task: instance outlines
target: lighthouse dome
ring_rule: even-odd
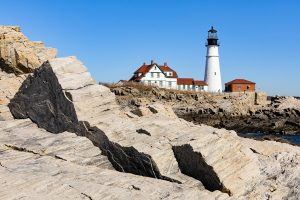
[[[218,38],[217,34],[217,30],[215,30],[213,26],[212,26],[210,30],[208,32],[207,44],[205,45],[215,45],[219,46]]]

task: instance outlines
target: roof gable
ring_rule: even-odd
[[[153,64],[148,65],[144,63],[142,66],[135,71],[133,76],[130,79],[130,81],[140,81],[153,67],[157,67],[167,78],[176,78],[178,77],[176,71],[175,71],[165,64],[166,65],[161,65],[161,66],[156,63],[151,63]],[[167,77],[166,72],[172,72],[172,76],[168,76]]]

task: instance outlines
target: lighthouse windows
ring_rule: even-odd
[[[216,75],[216,72],[214,72],[214,75]]]

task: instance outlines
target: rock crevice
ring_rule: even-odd
[[[205,162],[205,160],[200,152],[195,152],[192,147],[188,144],[184,144],[186,145],[178,146],[173,146],[172,148],[176,159],[179,165],[180,170],[185,174],[194,178],[202,182],[202,183],[207,190],[212,191],[218,190],[225,193],[231,194],[230,190],[227,189],[220,180],[217,174],[212,167]]]

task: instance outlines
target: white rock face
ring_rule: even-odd
[[[109,169],[112,168],[106,157],[101,155],[101,151],[92,145],[91,141],[84,137],[79,137],[72,133],[53,134],[39,128],[29,120],[12,120],[0,122],[0,180],[1,186],[0,191],[1,199],[125,199],[186,199],[215,199],[218,195],[213,194],[166,181],[117,172]]]

